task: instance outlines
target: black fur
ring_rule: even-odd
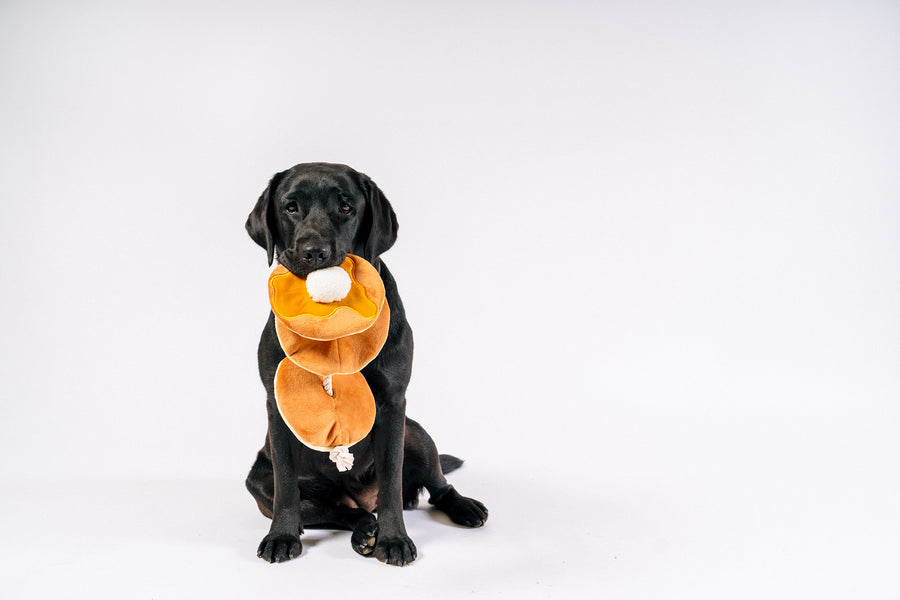
[[[406,390],[410,377],[414,341],[394,279],[380,257],[396,241],[398,226],[394,211],[385,196],[369,177],[341,164],[303,163],[275,175],[257,202],[245,225],[253,241],[265,248],[270,266],[274,258],[296,275],[306,277],[311,270],[339,265],[349,252],[361,256],[374,265],[384,282],[391,318],[387,340],[379,356],[362,370],[376,400],[376,423],[367,437],[353,446],[354,466],[349,472],[338,472],[326,453],[310,450],[297,440],[281,418],[274,399],[274,374],[279,363],[285,356],[276,337],[271,311],[260,340],[258,354],[260,375],[267,393],[268,429],[265,442],[245,482],[262,513],[273,520],[269,531],[258,547],[258,555],[270,562],[281,562],[300,555],[302,528],[350,529],[353,550],[394,565],[406,565],[416,558],[416,547],[405,531],[402,509],[416,507],[421,490],[428,489],[430,502],[458,524],[473,527],[484,525],[488,512],[481,502],[459,495],[443,476],[463,464],[460,459],[447,455],[439,455],[431,438],[419,424],[405,416]]]

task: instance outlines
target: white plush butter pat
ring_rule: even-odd
[[[312,271],[307,277],[306,285],[310,298],[316,303],[328,303],[340,301],[346,297],[351,288],[351,280],[349,274],[339,266]]]

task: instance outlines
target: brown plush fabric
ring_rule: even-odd
[[[351,278],[351,290],[343,300],[330,303],[317,303],[310,298],[306,288],[306,280],[294,275],[281,265],[277,266],[270,276],[268,285],[270,302],[274,313],[283,325],[306,338],[320,340],[330,340],[361,332],[373,324],[384,302],[385,294],[384,286],[376,269],[364,259],[349,254],[341,265]]]
[[[376,410],[373,395],[362,373],[333,376],[332,383],[334,396],[329,396],[322,387],[322,378],[296,365],[287,358],[280,363],[275,377],[276,399],[280,413],[289,427],[302,442],[313,449],[325,451],[340,445],[349,446],[365,437],[373,426]]]
[[[385,342],[390,322],[390,312],[387,302],[383,301],[379,316],[368,329],[359,333],[326,341],[305,338],[292,331],[284,322],[276,317],[275,324],[276,331],[283,350],[290,360],[302,367],[319,375],[324,376],[337,373],[346,374],[359,371],[378,355]]]
[[[284,420],[301,442],[314,449],[327,451],[337,446],[350,446],[365,437],[373,426],[376,410],[373,396],[364,377],[359,371],[377,356],[386,341],[390,324],[390,309],[386,300],[383,282],[373,266],[360,257],[349,255],[341,266],[351,276],[351,291],[342,301],[330,303],[315,303],[308,295],[305,280],[297,277],[279,265],[269,278],[269,297],[275,317],[276,333],[286,356],[279,365],[275,378],[275,395],[278,408]],[[333,397],[322,387],[325,376],[332,376]]]

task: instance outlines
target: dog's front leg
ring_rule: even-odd
[[[402,566],[413,562],[417,554],[416,547],[406,532],[402,509],[402,478],[405,420],[405,397],[400,393],[379,403],[373,434],[376,473],[379,489],[377,499],[377,512],[378,536],[374,552],[375,558],[392,565]]]
[[[299,458],[295,449],[297,442],[280,415],[273,394],[267,400],[267,407],[269,426],[269,439],[274,479],[273,515],[270,530],[259,545],[258,556],[269,562],[282,562],[299,556],[302,549],[299,535],[302,531],[302,524],[300,520],[300,496],[297,473],[295,466]]]

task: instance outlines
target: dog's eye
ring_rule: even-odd
[[[353,207],[348,203],[346,201],[342,201],[339,206],[339,210],[344,214],[348,214],[352,211]]]
[[[284,210],[289,213],[294,214],[298,212],[298,207],[297,203],[292,201],[285,205]]]

